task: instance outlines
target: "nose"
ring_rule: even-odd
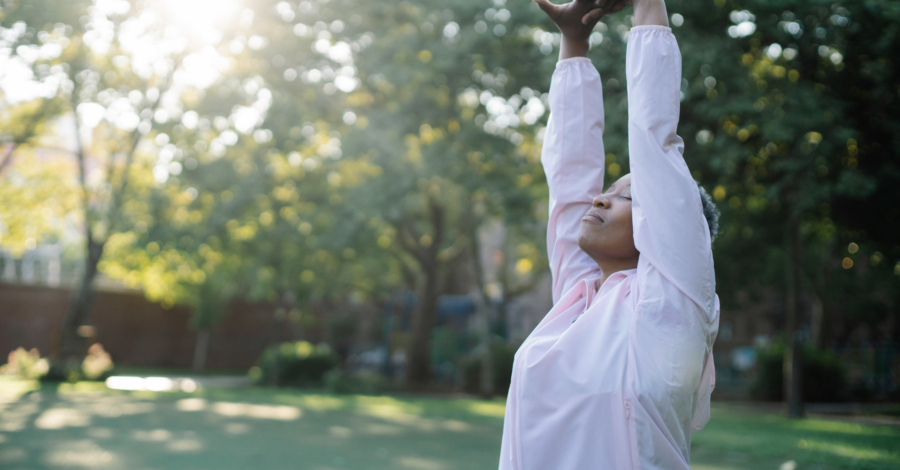
[[[593,207],[597,207],[607,209],[611,206],[608,198],[604,194],[599,194],[593,198],[592,205]]]

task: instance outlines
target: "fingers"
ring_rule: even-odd
[[[552,3],[548,0],[534,0],[538,5],[546,14],[552,18],[556,18],[558,10],[558,6]]]
[[[599,20],[607,11],[601,8],[596,8],[583,16],[582,20],[582,24],[586,25],[591,22],[595,22]]]
[[[602,16],[607,15],[620,11],[626,6],[632,3],[632,0],[594,0],[594,4],[595,8],[582,17],[582,24],[588,25],[587,24],[592,21],[598,21]]]
[[[631,4],[631,0],[620,0],[608,10],[608,13],[613,13],[617,12],[621,10],[626,6],[630,4]]]

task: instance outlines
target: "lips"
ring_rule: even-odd
[[[590,210],[583,216],[582,221],[585,221],[595,223],[604,223],[604,220],[597,212]]]

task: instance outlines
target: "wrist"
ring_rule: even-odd
[[[668,27],[668,18],[666,6],[664,0],[633,0],[634,13],[633,18],[633,26],[656,25]]]
[[[583,38],[574,38],[563,35],[560,50],[559,60],[562,60],[575,57],[586,57],[590,48],[589,40],[587,37]]]

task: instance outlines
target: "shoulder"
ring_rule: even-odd
[[[640,261],[634,280],[636,287],[632,289],[638,293],[634,300],[636,312],[645,319],[653,319],[660,322],[673,325],[708,324],[717,316],[718,308],[718,301],[716,296],[715,307],[708,312],[699,304],[651,264],[645,261]]]
[[[656,264],[657,259],[642,254],[639,259],[637,280],[648,295],[664,295],[668,298],[682,298],[695,304],[697,308],[706,313],[708,319],[712,319],[717,308],[716,303],[714,266],[711,251],[707,254],[709,263],[697,263],[689,269],[660,269]]]

